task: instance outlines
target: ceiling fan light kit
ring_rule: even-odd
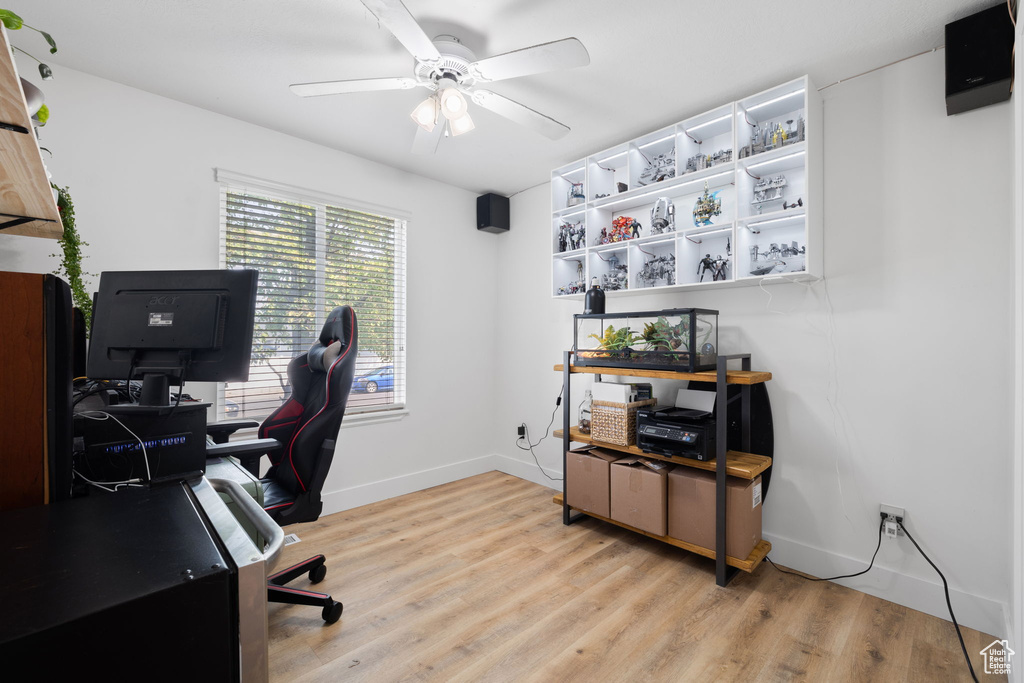
[[[474,129],[475,125],[468,113],[466,113],[459,117],[454,119],[449,119],[449,124],[452,136],[457,136],[463,133],[468,132]]]
[[[476,85],[568,68],[588,65],[590,60],[586,48],[575,38],[566,38],[513,51],[480,60],[454,36],[440,35],[431,41],[401,0],[360,0],[366,7],[415,58],[414,77],[362,79],[295,84],[290,87],[296,95],[304,97],[426,87],[434,93],[413,110],[411,117],[426,134],[418,132],[413,147],[413,152],[432,153],[441,136],[447,132],[456,136],[474,129],[475,125],[470,116],[467,96],[477,105],[554,140],[561,138],[569,132],[569,127],[526,106],[490,91],[474,91]],[[441,113],[446,118],[446,125],[439,126]]]
[[[441,79],[441,83],[452,83],[448,85],[440,85],[441,89],[440,102],[442,111],[448,119],[452,119],[457,118],[465,113],[467,109],[467,105],[466,100],[449,79]]]
[[[418,105],[411,114],[411,117],[415,123],[428,132],[432,132],[438,120],[438,114],[440,109],[436,97],[432,95]]]

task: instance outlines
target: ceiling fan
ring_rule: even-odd
[[[401,0],[360,0],[367,8],[399,41],[415,58],[414,76],[408,77],[362,79],[294,84],[289,87],[295,94],[304,97],[424,87],[433,92],[410,114],[419,127],[413,146],[413,153],[433,154],[444,134],[458,135],[474,128],[465,96],[469,96],[473,103],[554,140],[568,133],[569,127],[526,106],[479,86],[487,83],[589,64],[589,53],[577,38],[568,38],[521,49],[480,60],[454,36],[442,35],[431,41]]]

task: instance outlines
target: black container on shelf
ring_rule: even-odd
[[[715,370],[717,361],[718,337],[718,310],[687,308],[657,311],[574,315],[574,365],[586,367],[612,367],[691,372]]]
[[[591,287],[587,292],[585,296],[584,314],[605,314],[605,295],[598,283],[598,278],[593,277]]]

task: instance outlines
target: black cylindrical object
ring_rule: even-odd
[[[601,314],[605,313],[605,293],[599,286],[597,278],[595,276],[592,280],[591,288],[586,292],[584,314]]]

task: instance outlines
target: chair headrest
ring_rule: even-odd
[[[329,315],[321,331],[318,339],[312,346],[307,355],[309,367],[311,371],[327,372],[340,355],[347,349],[352,338],[352,331],[355,324],[355,316],[351,306],[337,306]]]

